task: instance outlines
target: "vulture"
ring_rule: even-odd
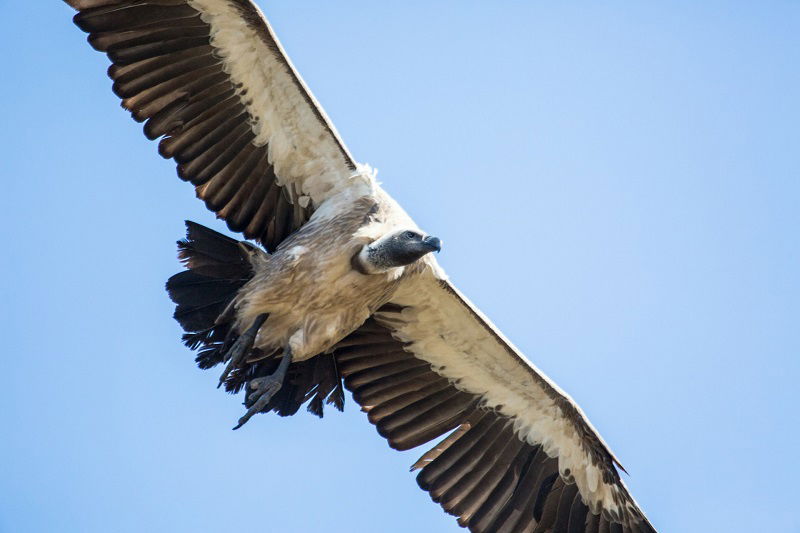
[[[347,388],[382,437],[396,450],[429,447],[414,465],[419,486],[463,527],[475,532],[632,533],[656,532],[620,478],[620,463],[574,401],[536,367],[448,280],[431,252],[441,250],[441,240],[424,232],[376,182],[374,170],[353,158],[328,117],[294,67],[261,11],[251,0],[65,0],[78,11],[73,20],[93,48],[108,54],[113,90],[150,140],[159,139],[159,154],[176,160],[178,177],[191,183],[207,207],[248,240],[238,241],[190,221],[178,248],[185,270],[168,279],[167,286],[186,345],[197,352],[196,361],[203,370],[220,365],[220,386],[233,393],[244,391],[244,411],[236,429],[257,413],[295,414],[302,406],[321,417],[326,403],[342,411]]]

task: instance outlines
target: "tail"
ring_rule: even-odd
[[[228,343],[235,341],[235,333],[232,329],[235,316],[229,306],[239,290],[254,275],[247,250],[238,241],[190,221],[186,221],[187,231],[186,239],[178,242],[179,258],[188,269],[173,276],[167,281],[166,288],[172,301],[177,304],[174,317],[186,332],[183,336],[183,342],[192,350],[200,348],[196,361],[201,369],[210,368],[221,362]]]
[[[200,369],[209,369],[222,362],[224,355],[241,333],[234,329],[235,311],[231,304],[237,293],[254,275],[251,259],[253,254],[266,253],[246,242],[241,242],[187,220],[187,238],[178,242],[179,258],[188,269],[169,278],[165,287],[176,306],[174,317],[186,332],[182,337],[184,344],[193,350],[199,350],[196,361]],[[301,405],[308,402],[308,411],[323,417],[323,403],[333,404],[341,412],[344,402],[342,382],[332,354],[320,354],[312,358],[290,364],[284,385],[265,408],[264,412],[273,410],[282,416],[289,416],[297,412]],[[225,383],[226,391],[237,393],[251,379],[272,373],[278,365],[279,357],[267,357],[260,360],[244,364],[233,372]]]

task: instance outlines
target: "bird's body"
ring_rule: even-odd
[[[290,345],[295,361],[304,360],[327,351],[362,324],[378,309],[389,301],[402,278],[419,274],[421,270],[433,267],[425,262],[396,268],[382,274],[364,275],[354,263],[361,249],[383,235],[410,225],[410,220],[398,211],[399,207],[377,188],[369,187],[369,192],[361,197],[343,199],[348,203],[343,215],[326,217],[324,212],[317,211],[311,220],[285,241],[271,254],[255,255],[253,277],[238,293],[234,301],[237,331],[245,331],[262,312],[270,315],[253,344],[265,357]],[[372,177],[366,172],[356,178],[372,182]]]
[[[200,351],[195,359],[202,369],[225,365],[219,383],[233,394],[247,388],[246,411],[237,428],[257,413],[295,414],[301,406],[322,417],[324,403],[343,409],[345,387],[393,449],[406,450],[441,439],[415,463],[418,484],[462,525],[476,532],[535,533],[652,533],[656,532],[622,482],[616,458],[574,401],[533,365],[449,280],[430,253],[441,249],[441,240],[425,234],[377,182],[368,167],[357,163],[289,60],[266,19],[251,0],[65,0],[80,12],[74,18],[93,46],[110,56],[113,89],[150,139],[160,138],[159,153],[178,162],[178,176],[194,185],[197,196],[235,231],[263,246],[242,242],[187,221],[187,238],[179,243],[179,256],[187,268],[166,282],[187,347]]]

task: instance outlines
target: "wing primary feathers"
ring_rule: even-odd
[[[225,218],[229,228],[233,231],[243,231],[260,206],[271,184],[267,179],[254,179],[254,174],[261,174],[258,172],[268,166],[268,158],[258,157],[253,159],[251,167],[246,168],[242,173],[246,175],[245,182],[228,202],[225,208],[220,210],[220,215]],[[268,154],[258,154],[263,156]],[[271,171],[264,174],[269,174]]]
[[[91,8],[95,8],[107,6],[116,4],[120,4],[123,0],[65,0],[67,4],[75,9],[80,10],[86,10]]]
[[[623,527],[620,523],[614,522],[610,522],[609,525],[609,533],[624,533],[624,529]]]
[[[415,359],[411,355],[404,351],[399,347],[397,342],[390,338],[380,337],[383,342],[376,342],[368,344],[349,344],[337,349],[337,357],[340,362],[351,362],[355,360],[365,359],[369,360],[376,356],[387,354],[399,353],[404,354],[406,359]]]
[[[195,116],[178,131],[162,139],[159,144],[159,154],[165,158],[175,158],[178,163],[190,161],[188,152],[194,146],[201,143],[205,137],[214,133],[215,129],[225,123],[232,114],[243,116],[245,110],[234,95],[205,108],[200,114]],[[228,84],[220,83],[224,87]],[[212,85],[209,89],[217,87]]]
[[[185,19],[165,20],[158,25],[145,28],[122,31],[109,31],[90,33],[87,39],[90,45],[97,51],[106,52],[116,48],[128,47],[156,42],[172,38],[187,37],[208,36],[208,26],[202,22],[201,17],[196,15],[190,20]]]
[[[148,139],[153,140],[165,135],[174,136],[179,134],[191,120],[203,111],[208,108],[230,99],[234,96],[234,89],[227,84],[221,83],[207,88],[196,95],[186,95],[174,101],[156,113],[147,120],[144,127],[144,133]]]
[[[474,445],[463,454],[446,470],[440,474],[430,488],[429,492],[433,500],[439,502],[442,496],[464,476],[477,466],[484,453],[496,445],[497,441],[502,438],[507,421],[495,418],[490,429],[481,436],[481,438],[475,441]]]
[[[278,203],[272,225],[268,229],[267,246],[271,249],[276,248],[283,239],[285,235],[289,233],[287,230],[291,227],[292,210],[285,193],[285,189],[281,189],[281,195],[285,201]]]
[[[431,449],[424,454],[410,467],[410,471],[414,471],[425,467],[438,457],[457,440],[463,436],[472,426],[472,422],[469,421],[462,424],[453,432]]]
[[[600,516],[591,512],[587,512],[586,518],[585,533],[599,533],[600,521]]]
[[[250,175],[262,159],[263,153],[258,149],[250,145],[242,149],[236,157],[224,168],[197,189],[199,197],[206,201],[208,205],[229,207],[228,202],[234,198],[237,193],[243,191],[250,192],[255,183],[255,179],[248,182]]]
[[[206,181],[212,177],[236,156],[252,139],[252,134],[247,123],[232,126],[225,136],[221,138],[218,144],[208,149],[188,163],[179,165],[179,173],[193,178],[200,182]]]
[[[576,489],[576,493],[571,508],[566,533],[585,533],[587,524],[588,507],[584,505],[581,499],[580,493]]]
[[[170,87],[171,90],[165,91],[162,85],[145,91],[133,98],[140,98],[139,102],[133,102],[129,99],[122,100],[122,105],[131,112],[132,118],[138,122],[142,122],[153,116],[168,106],[181,99],[188,93],[198,93],[208,88],[225,82],[227,76],[223,73],[215,72],[213,66],[194,73],[196,76],[187,76],[185,87],[177,88]],[[158,97],[152,98],[157,91]]]
[[[495,421],[493,417],[487,412],[481,415],[474,425],[460,438],[447,448],[435,459],[426,466],[417,476],[417,481],[420,487],[424,490],[429,491],[435,482],[461,457],[482,437],[491,429],[492,425]]]
[[[559,476],[558,472],[554,471],[543,480],[539,486],[536,497],[533,510],[533,515],[537,522],[541,522],[544,511],[544,508],[551,490]]]
[[[168,155],[174,158],[176,162],[183,166],[185,175],[196,179],[196,183],[203,183],[208,180],[201,180],[195,176],[193,172],[186,172],[186,165],[193,164],[202,168],[206,162],[198,159],[213,147],[223,148],[227,147],[226,137],[238,127],[248,127],[242,120],[245,115],[244,107],[235,98],[231,97],[208,110],[208,120],[202,121],[205,117],[199,117],[197,122],[189,124],[187,129],[193,133],[183,138],[183,143],[177,140],[168,144],[172,151]],[[169,138],[178,139],[178,135]]]
[[[437,374],[429,371],[423,367],[376,379],[376,380],[354,389],[353,394],[357,402],[363,405],[374,406],[390,400],[404,393],[415,390],[437,381],[446,381]]]
[[[357,388],[383,377],[399,374],[406,371],[415,370],[420,374],[426,373],[429,369],[429,365],[426,362],[418,360],[405,360],[398,362],[371,368],[345,376],[345,385],[349,388]]]
[[[107,72],[114,81],[112,88],[137,122],[147,121],[143,131],[150,140],[162,137],[158,148],[162,156],[176,159],[179,177],[198,186],[221,175],[215,187],[224,187],[224,194],[211,200],[205,197],[206,205],[227,221],[229,227],[259,241],[272,251],[290,234],[305,223],[325,197],[309,196],[309,204],[293,205],[293,198],[309,194],[303,188],[304,179],[327,180],[329,186],[321,190],[333,190],[340,180],[347,180],[358,168],[332,125],[293,67],[259,10],[247,0],[220,2],[210,7],[206,0],[66,0],[77,12],[73,22],[88,35],[90,45],[108,56],[112,63]],[[288,144],[309,157],[313,165],[298,164],[294,155],[269,151],[276,135],[279,145]],[[235,174],[229,165],[242,163],[241,151],[257,151],[260,157],[246,160],[249,167]],[[288,175],[277,181],[272,163],[287,169]],[[231,23],[237,26],[236,36],[224,29]],[[235,176],[238,187],[221,182]],[[265,124],[271,133],[264,137],[261,124]],[[285,187],[292,189],[292,195],[286,194]]]
[[[208,36],[198,32],[200,35],[181,37],[166,40],[162,40],[129,46],[124,43],[110,47],[107,52],[108,57],[116,64],[123,65],[129,64],[152,58],[186,50],[201,48],[208,44]],[[175,81],[176,86],[178,78],[169,82]]]
[[[519,473],[515,478],[513,493],[504,508],[497,512],[482,515],[478,514],[485,508],[490,509],[489,499],[486,500],[476,515],[476,524],[479,516],[483,521],[490,523],[492,528],[497,530],[497,533],[511,533],[515,531],[531,530],[535,524],[532,508],[537,478],[542,470],[546,456],[539,446],[531,446],[525,443],[512,464],[510,471]],[[497,486],[503,486],[501,481]]]
[[[441,379],[428,384],[392,398],[384,402],[371,409],[368,416],[370,422],[375,423],[422,399],[428,398],[451,387],[447,380]]]
[[[182,2],[173,2],[177,5],[139,5],[101,7],[79,11],[72,20],[82,30],[88,33],[115,31],[124,31],[154,25],[162,24],[167,20],[182,19],[196,17],[199,12]]]
[[[553,527],[554,531],[567,531],[570,516],[574,499],[578,494],[578,487],[573,483],[565,485],[558,499],[558,507],[556,513],[556,521]]]
[[[489,454],[485,456],[479,469],[469,473],[465,479],[472,478],[469,482],[461,481],[459,483],[469,484],[469,488],[452,510],[452,514],[459,516],[459,523],[463,525],[468,524],[473,515],[479,510],[481,506],[488,498],[493,490],[497,486],[520,451],[526,445],[512,434],[504,442],[502,451],[498,454],[497,458]]]
[[[555,479],[551,486],[551,488],[544,496],[544,503],[541,514],[534,532],[539,533],[543,533],[548,531],[554,527],[557,517],[558,506],[561,494],[565,486],[561,478],[556,475]]]
[[[467,522],[494,486],[485,479],[486,475],[495,467],[507,467],[518,451],[522,446],[522,442],[504,429],[492,445],[485,450],[472,469],[464,473],[449,490],[442,495],[441,501],[443,508],[463,521]]]
[[[353,346],[357,346],[362,347],[368,345],[393,343],[398,344],[385,330],[379,333],[370,331],[363,333],[358,331],[354,334],[352,334],[338,343],[336,348],[337,352],[341,351],[346,354],[345,348]]]
[[[460,392],[450,387],[410,404],[382,419],[377,425],[378,432],[383,436],[393,435],[399,430],[410,425],[429,427],[443,419],[449,419],[456,412],[474,400],[471,396]]]
[[[278,186],[274,181],[274,172],[267,159],[265,158],[263,166],[267,168],[259,174],[268,177],[264,179],[270,179],[270,185],[265,196],[261,201],[257,210],[242,232],[250,238],[259,238],[265,234],[271,216],[274,211],[275,199],[271,199],[270,195],[272,190],[278,190]],[[255,180],[259,179],[258,175],[251,175],[250,179]]]
[[[513,496],[518,490],[521,480],[532,467],[533,455],[523,452],[518,454],[511,466],[480,507],[469,520],[469,526],[474,531],[494,531],[496,519],[506,507]]]
[[[194,72],[214,67],[218,64],[218,60],[208,53],[204,54],[193,49],[186,59],[168,63],[163,67],[151,70],[140,76],[127,75],[118,77],[112,85],[112,91],[120,98],[132,97],[139,93],[168,82],[172,79]]]
[[[457,427],[478,405],[478,400],[462,396],[456,396],[429,413],[433,420],[417,421],[406,424],[395,430],[389,436],[389,443],[392,448],[402,451],[411,449],[426,443]]]
[[[378,366],[404,361],[408,361],[407,353],[398,350],[394,347],[395,351],[383,353],[377,353],[372,357],[365,357],[347,360],[340,360],[340,367],[343,373],[347,375]]]
[[[208,45],[202,46],[147,59],[125,65],[113,63],[108,67],[107,74],[114,81],[128,82],[147,75],[155,71],[190,58],[209,56],[213,57],[214,49]]]

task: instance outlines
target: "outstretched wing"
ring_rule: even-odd
[[[460,524],[478,532],[656,532],[625,487],[617,470],[618,462],[577,405],[571,399],[517,351],[487,319],[448,282],[429,273],[406,281],[391,303],[381,309],[364,326],[339,344],[334,353],[346,386],[393,449],[406,450],[453,431],[419,460],[413,468],[420,468],[418,484],[449,513],[458,517]]]
[[[107,72],[114,81],[113,89],[137,122],[145,121],[144,132],[149,139],[160,138],[159,154],[177,161],[179,176],[195,185],[197,196],[233,230],[260,241],[270,250],[308,219],[312,211],[352,177],[357,166],[326,115],[295,70],[260,10],[249,0],[65,0],[80,12],[73,18],[78,27],[89,33],[88,41],[95,49],[105,52],[113,63]]]

